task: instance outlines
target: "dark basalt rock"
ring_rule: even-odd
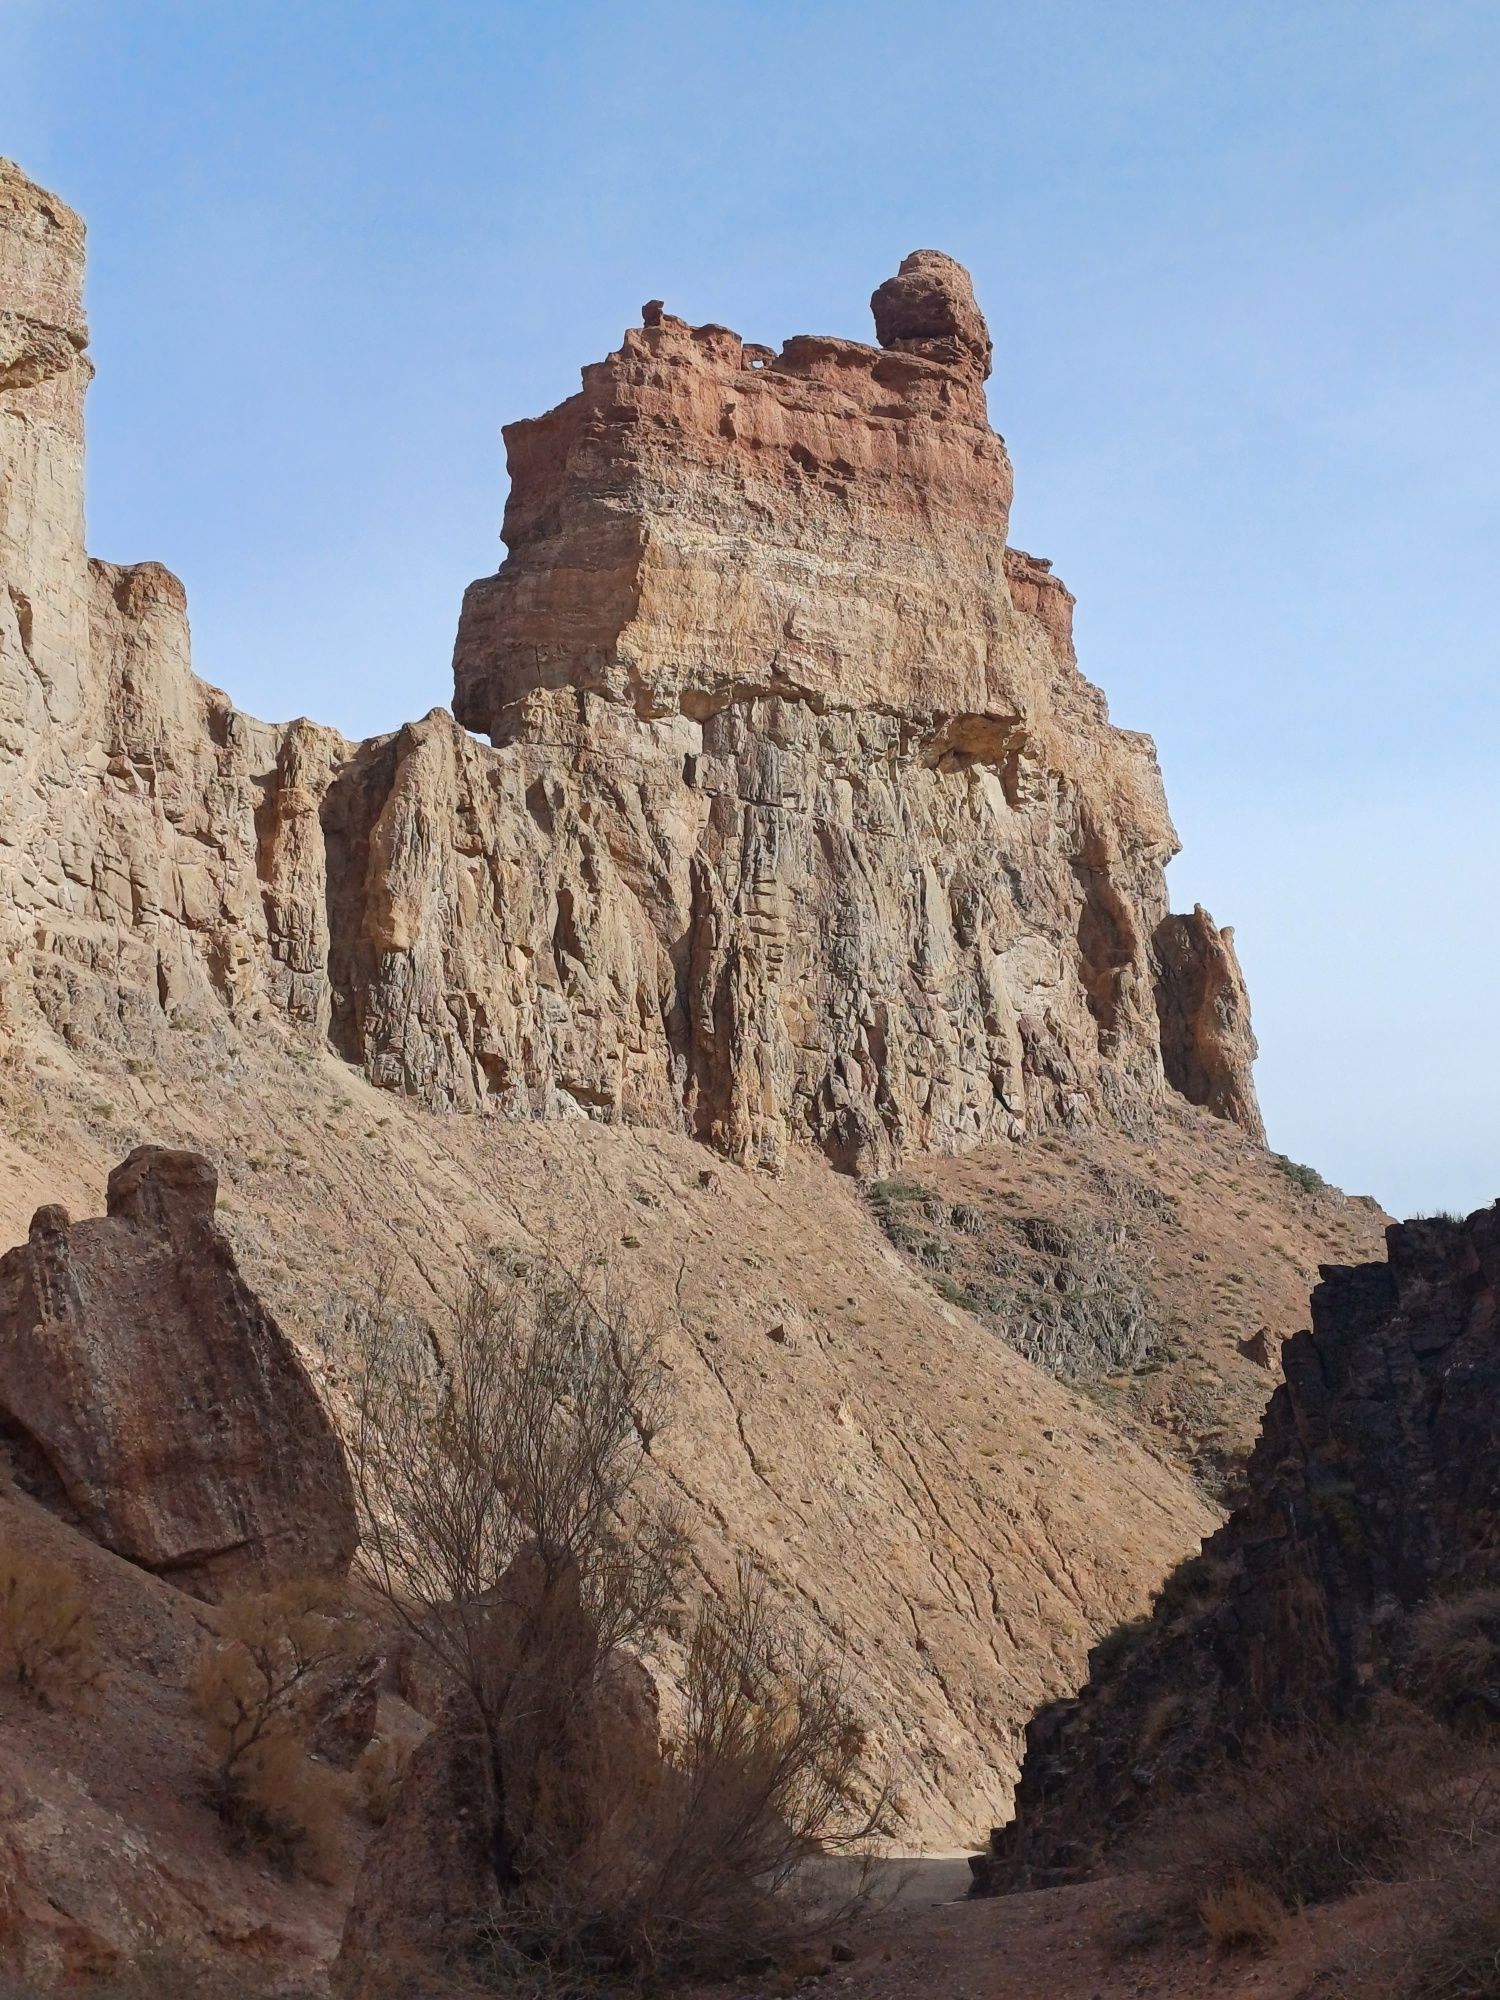
[[[1391,1226],[1386,1264],[1325,1268],[1312,1300],[1312,1326],[1282,1347],[1285,1380],[1272,1397],[1248,1471],[1249,1495],[1200,1554],[1167,1582],[1149,1622],[1102,1641],[1091,1656],[1091,1678],[1075,1699],[1047,1705],[1031,1722],[1013,1822],[975,1863],[978,1891],[1089,1872],[1143,1811],[1188,1788],[1217,1761],[1248,1752],[1264,1733],[1355,1718],[1378,1690],[1400,1684],[1410,1615],[1431,1600],[1500,1583],[1500,1204],[1462,1221],[1440,1218]]]

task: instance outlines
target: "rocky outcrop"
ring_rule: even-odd
[[[307,722],[257,724],[191,675],[183,590],[165,569],[91,562],[82,543],[82,225],[8,166],[0,176],[0,770],[0,1005],[15,1019],[33,1012],[78,1048],[99,1043],[167,1064],[184,1031],[226,1054],[259,1035],[328,1045],[377,1083],[437,1107],[529,1118],[587,1116],[690,1132],[738,1160],[775,1165],[798,1143],[862,1171],[921,1147],[951,1151],[1061,1125],[1138,1125],[1173,1091],[1256,1129],[1246,1011],[1232,960],[1171,929],[1162,868],[1176,847],[1149,739],[1116,729],[1073,659],[1070,598],[1045,563],[1006,546],[1012,469],[983,401],[990,339],[964,273],[936,252],[917,252],[875,296],[878,345],[800,335],[775,352],[652,309],[558,410],[509,429],[508,562],[467,595],[455,654],[456,712],[489,746],[440,713],[361,745]]]
[[[631,867],[654,886],[664,991],[677,1000],[668,1039],[690,1128],[740,1158],[774,1159],[791,1137],[818,1145],[842,1164],[870,1167],[912,1147],[952,1149],[1054,1123],[1138,1115],[1164,1088],[1150,939],[1167,910],[1161,868],[1176,847],[1149,740],[1114,730],[1071,652],[1071,600],[1044,564],[1005,546],[1012,468],[984,408],[989,339],[960,267],[924,251],[875,296],[882,347],[800,335],[775,353],[654,309],[565,405],[506,431],[512,475],[503,569],[467,593],[455,656],[457,715],[513,752],[566,740],[611,794],[628,744],[642,826],[670,830]],[[574,927],[585,965],[609,896],[580,899]],[[594,815],[606,872],[624,856],[608,815]]]
[[[1093,1866],[1150,1803],[1155,1809],[1195,1783],[1215,1761],[1244,1754],[1267,1732],[1325,1724],[1361,1713],[1378,1689],[1402,1684],[1412,1667],[1413,1614],[1437,1599],[1492,1603],[1500,1575],[1500,1204],[1460,1221],[1440,1218],[1391,1226],[1387,1263],[1328,1268],[1312,1299],[1312,1328],[1282,1346],[1285,1379],[1271,1400],[1248,1474],[1249,1495],[1201,1553],[1169,1580],[1148,1623],[1117,1635],[1091,1656],[1093,1676],[1076,1699],[1049,1705],[1031,1723],[1013,1824],[983,1878],[997,1886],[1020,1875],[1047,1878]]]
[[[897,275],[878,286],[870,301],[879,346],[916,353],[958,368],[973,367],[982,381],[991,373],[992,349],[988,328],[975,299],[968,273],[942,252],[919,250],[903,259]]]
[[[1233,930],[1218,928],[1200,904],[1190,916],[1168,915],[1158,924],[1154,940],[1157,967],[1157,999],[1164,1070],[1169,1085],[1188,1100],[1234,1122],[1259,1139],[1265,1136],[1253,1087],[1252,1068],[1258,1048],[1251,1028],[1248,996],[1233,945]]]
[[[496,1829],[500,1808],[489,1745],[478,1719],[455,1702],[413,1753],[392,1813],[372,1842],[352,1894],[330,1983],[335,2000],[394,2000],[414,1992],[471,2000],[482,1991],[477,1975],[469,1971],[501,1909],[496,1873]]]
[[[24,1485],[65,1512],[109,1549],[198,1593],[212,1596],[228,1585],[346,1569],[357,1541],[351,1490],[339,1441],[291,1345],[239,1277],[231,1247],[214,1225],[216,1178],[210,1163],[196,1155],[142,1147],[109,1175],[107,1217],[75,1224],[55,1205],[37,1211],[27,1244],[0,1258],[0,1436]]]

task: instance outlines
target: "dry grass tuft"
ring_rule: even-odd
[[[1500,1726],[1500,1588],[1487,1586],[1463,1594],[1433,1599],[1412,1616],[1407,1629],[1406,1685],[1413,1696],[1441,1718],[1463,1728],[1488,1731]]]
[[[1203,1930],[1216,1951],[1223,1953],[1246,1949],[1273,1950],[1285,1932],[1288,1913],[1277,1896],[1264,1885],[1239,1876],[1224,1884],[1207,1891],[1199,1902],[1198,1914]]]
[[[30,1556],[9,1542],[0,1544],[0,1676],[46,1706],[84,1695],[98,1686],[103,1673],[93,1612],[75,1576],[65,1565]]]
[[[1500,1993],[1500,1842],[1491,1841],[1471,1851],[1453,1855],[1424,1882],[1421,1913],[1411,1919],[1374,1979],[1365,1990],[1369,2000],[1495,2000]]]

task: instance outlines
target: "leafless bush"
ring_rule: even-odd
[[[333,1864],[337,1819],[348,1786],[342,1775],[311,1757],[308,1747],[323,1699],[358,1647],[358,1632],[323,1582],[307,1581],[231,1598],[220,1608],[219,1629],[203,1648],[192,1689],[214,1763],[212,1799],[224,1822],[277,1859],[325,1877]]]
[[[1493,2000],[1500,1991],[1500,1754],[1464,1733],[1449,1739],[1451,1755],[1441,1760],[1424,1796],[1424,1839],[1415,1847],[1400,1892],[1389,1901],[1380,1923],[1344,1953],[1328,1990],[1339,2000]]]
[[[1359,2000],[1493,2000],[1500,1991],[1500,1841],[1491,1840],[1479,1846],[1455,1849],[1419,1883],[1419,1893],[1397,1935],[1365,1955],[1364,1977],[1352,1990]]]
[[[544,1259],[522,1265],[491,1256],[470,1270],[454,1311],[437,1336],[383,1299],[353,1318],[359,1353],[348,1451],[361,1513],[365,1559],[374,1582],[448,1685],[469,1704],[489,1747],[504,1819],[496,1834],[496,1883],[507,1896],[539,1896],[548,1884],[592,1880],[604,1840],[606,1714],[625,1648],[641,1646],[664,1626],[679,1592],[686,1546],[675,1513],[647,1504],[638,1490],[646,1456],[664,1414],[665,1378],[655,1337],[634,1327],[602,1270],[572,1273]]]
[[[30,1555],[12,1542],[0,1543],[0,1676],[45,1705],[80,1696],[97,1687],[102,1677],[95,1618],[76,1576],[63,1564]]]
[[[1431,1599],[1414,1614],[1408,1624],[1404,1681],[1410,1692],[1440,1717],[1465,1728],[1491,1730],[1500,1724],[1500,1588],[1489,1586],[1450,1596]]]
[[[489,1978],[513,1995],[585,1994],[620,1980],[655,1989],[689,1976],[710,1977],[795,1961],[812,1943],[849,1919],[869,1897],[872,1850],[894,1830],[898,1809],[891,1790],[865,1777],[866,1738],[851,1711],[837,1657],[783,1635],[766,1588],[743,1571],[726,1599],[706,1604],[694,1621],[683,1663],[680,1719],[647,1772],[636,1769],[622,1786],[599,1768],[590,1773],[596,1839],[576,1852],[567,1873],[532,1883],[486,1931],[485,1952]]]
[[[665,1414],[665,1376],[655,1338],[635,1328],[600,1270],[574,1274],[543,1261],[522,1266],[491,1258],[470,1273],[452,1319],[437,1338],[384,1303],[358,1318],[362,1350],[349,1448],[373,1579],[484,1728],[502,1814],[494,1845],[499,1917],[485,1928],[484,1974],[511,1993],[563,1994],[626,1975],[647,1979],[739,1961],[796,1933],[812,1918],[800,1873],[811,1856],[875,1834],[890,1815],[885,1792],[859,1803],[863,1736],[853,1723],[837,1666],[778,1635],[767,1594],[747,1582],[697,1616],[686,1639],[681,1726],[660,1745],[654,1700],[633,1655],[671,1621],[687,1553],[679,1520],[642,1496],[645,1461]]]
[[[383,1299],[351,1318],[358,1349],[349,1455],[361,1512],[364,1555],[378,1589],[446,1676],[471,1698],[488,1728],[495,1724],[508,1692],[494,1677],[495,1607],[505,1600],[504,1583],[521,1553],[540,1567],[543,1600],[574,1589],[597,1634],[592,1658],[575,1664],[585,1682],[614,1650],[658,1629],[679,1585],[684,1545],[676,1517],[641,1505],[635,1488],[664,1409],[664,1376],[655,1339],[636,1331],[601,1273],[576,1275],[542,1259],[519,1268],[491,1258],[470,1270],[455,1310],[436,1346],[425,1327]]]

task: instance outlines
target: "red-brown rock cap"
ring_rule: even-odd
[[[936,358],[971,360],[984,380],[991,373],[992,347],[987,324],[975,298],[971,280],[965,268],[944,253],[921,248],[903,258],[898,273],[879,286],[870,298],[877,339],[881,347],[911,350],[936,349]]]

